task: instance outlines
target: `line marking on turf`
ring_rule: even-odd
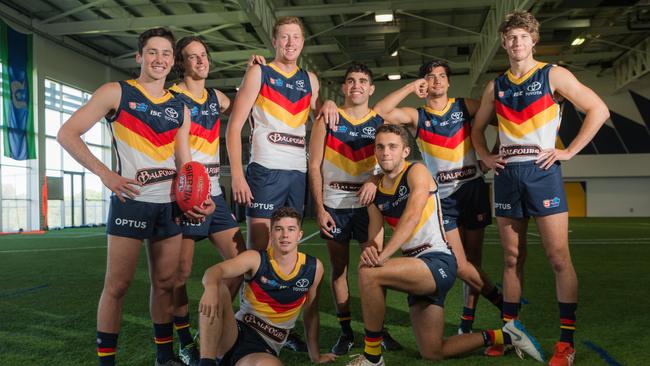
[[[0,299],[8,299],[17,297],[31,293],[49,287],[49,284],[44,284],[38,286],[22,289],[17,290],[6,294],[0,294]]]
[[[623,366],[622,364],[617,361],[604,349],[590,341],[583,341],[583,344],[590,349],[599,355],[608,365],[613,366]]]
[[[541,237],[540,235],[535,233],[529,232],[527,232],[527,235],[535,237],[539,237],[537,238]]]
[[[317,231],[311,234],[306,237],[305,236],[302,240],[301,239],[299,243],[302,243],[306,241],[320,233],[320,231]]]
[[[11,253],[25,253],[36,252],[59,251],[79,250],[90,249],[96,249],[107,248],[107,246],[95,246],[91,247],[78,247],[56,248],[50,248],[32,249],[10,250],[6,250],[0,251],[0,254]]]

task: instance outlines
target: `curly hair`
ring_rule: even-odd
[[[526,11],[515,11],[505,16],[504,20],[499,27],[499,32],[503,40],[507,32],[513,29],[523,29],[530,33],[534,42],[537,43],[539,40],[539,23],[535,17],[530,13]]]

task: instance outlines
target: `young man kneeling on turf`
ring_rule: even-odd
[[[368,236],[372,242],[383,226],[384,218],[394,232],[380,252],[374,244],[366,247],[360,256],[359,285],[365,329],[365,344],[364,353],[347,365],[384,365],[380,344],[385,311],[385,292],[388,288],[407,293],[411,320],[419,351],[424,359],[437,360],[463,354],[482,347],[497,344],[513,344],[539,361],[543,361],[543,355],[536,341],[528,334],[517,320],[509,322],[501,329],[457,335],[444,340],[444,300],[456,277],[456,260],[444,236],[437,185],[424,165],[405,161],[410,152],[407,132],[403,127],[395,125],[383,125],[377,128],[375,139],[375,156],[382,170],[375,199],[368,209],[369,217]],[[390,258],[400,248],[404,257]]]
[[[255,365],[283,365],[278,355],[304,305],[304,323],[310,359],[316,363],[332,362],[337,357],[331,353],[320,355],[318,342],[319,324],[318,304],[319,286],[324,271],[322,263],[316,258],[297,251],[298,244],[303,234],[300,226],[301,216],[294,208],[283,207],[272,213],[270,224],[270,246],[265,250],[248,250],[233,258],[210,267],[205,273],[203,280],[205,290],[199,304],[201,366],[217,364],[216,359],[220,357],[220,365],[236,366]],[[231,306],[231,296],[223,280],[235,278],[243,275],[245,280],[240,289],[240,309],[235,315]]]

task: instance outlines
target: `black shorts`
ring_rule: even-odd
[[[257,218],[270,218],[273,211],[281,207],[289,206],[295,209],[302,215],[304,208],[306,193],[307,177],[306,173],[294,170],[288,170],[268,169],[257,163],[250,163],[247,168],[246,175],[246,179],[252,194],[254,198],[251,206],[246,208],[246,216]]]
[[[239,226],[225,201],[223,193],[217,196],[211,196],[215,204],[215,211],[210,215],[200,224],[194,224],[184,220],[182,223],[182,230],[183,236],[192,238],[196,242],[208,237],[211,233],[216,233],[237,227]]]
[[[236,340],[230,350],[228,350],[219,363],[220,366],[235,366],[237,362],[247,355],[255,353],[267,353],[277,357],[279,356],[267,342],[253,329],[241,321],[237,320],[238,335]]]
[[[326,206],[324,206],[326,211],[330,214],[336,224],[336,226],[334,230],[330,232],[334,237],[333,239],[328,237],[321,232],[320,237],[326,240],[335,240],[337,243],[348,244],[350,240],[355,239],[361,244],[362,244],[368,241],[368,224],[369,220],[367,208],[334,209]]]
[[[436,284],[436,290],[433,294],[427,295],[415,295],[409,294],[407,300],[409,306],[413,306],[418,302],[424,302],[443,307],[447,292],[452,288],[456,277],[457,267],[456,258],[452,255],[440,252],[430,252],[421,255],[417,258],[423,261],[431,271]]]
[[[180,218],[181,213],[175,202],[165,203],[153,203],[143,202],[125,198],[125,202],[121,202],[117,196],[111,195],[108,217],[106,227],[107,234],[123,237],[138,239],[163,238],[171,237],[181,233]]]
[[[492,219],[489,198],[488,186],[481,177],[463,184],[451,195],[441,200],[441,207],[443,215],[443,223],[445,231],[450,231],[459,227],[471,230],[482,229],[491,223]]]

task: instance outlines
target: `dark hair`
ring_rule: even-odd
[[[297,24],[300,28],[303,35],[303,37],[305,33],[304,29],[304,25],[300,18],[293,16],[285,16],[277,19],[275,23],[272,28],[272,36],[275,40],[279,27],[283,25],[293,24]]]
[[[161,37],[167,39],[171,43],[172,49],[175,44],[175,38],[173,34],[169,29],[162,27],[155,28],[149,29],[141,33],[138,38],[138,53],[142,56],[143,49],[149,39],[155,37]]]
[[[434,68],[439,67],[443,67],[444,69],[448,79],[450,78],[451,74],[451,70],[447,62],[442,60],[432,60],[430,61],[425,63],[420,67],[419,72],[419,77],[422,78],[426,77]]]
[[[498,29],[502,40],[504,39],[506,33],[511,30],[518,28],[523,29],[530,33],[533,40],[536,44],[539,40],[539,23],[535,17],[530,13],[526,11],[516,11],[509,14],[507,14],[504,20],[500,25]]]
[[[397,135],[401,138],[403,143],[405,147],[410,147],[409,142],[409,136],[407,130],[403,127],[399,125],[388,124],[384,124],[379,126],[376,131],[375,138],[381,133],[392,133]]]
[[[348,67],[345,74],[345,78],[346,80],[349,74],[354,72],[363,73],[367,75],[369,79],[370,84],[374,83],[373,82],[373,74],[370,68],[369,68],[364,64],[355,62],[350,66]]]
[[[197,42],[201,44],[205,49],[209,62],[211,61],[211,57],[209,52],[208,47],[204,40],[198,36],[187,36],[182,38],[176,43],[174,52],[175,56],[175,60],[174,69],[177,73],[180,78],[182,78],[184,74],[184,66],[183,68],[184,57],[182,53],[183,49],[193,42]]]
[[[272,213],[270,222],[272,227],[278,221],[283,218],[295,218],[300,225],[301,219],[302,221],[302,216],[295,209],[291,207],[280,207]]]

